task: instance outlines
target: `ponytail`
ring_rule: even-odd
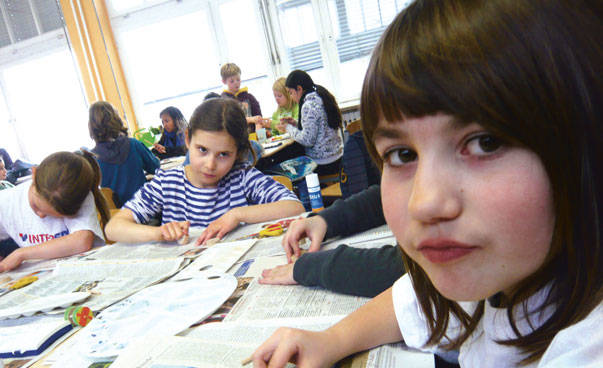
[[[309,74],[301,70],[293,70],[288,76],[285,82],[286,87],[296,89],[298,85],[302,88],[303,92],[299,102],[298,125],[298,129],[302,129],[301,123],[302,117],[302,109],[307,93],[316,92],[322,100],[327,117],[327,123],[330,128],[334,129],[338,129],[342,127],[342,119],[341,112],[334,96],[324,87],[315,84]]]
[[[74,216],[80,209],[82,204],[91,191],[93,194],[96,207],[101,219],[101,227],[104,236],[104,228],[111,216],[106,201],[99,188],[101,175],[100,168],[94,156],[90,152],[83,150],[76,153],[66,152],[56,152],[45,158],[37,168],[33,182],[37,192],[44,199],[59,213],[66,216]]]

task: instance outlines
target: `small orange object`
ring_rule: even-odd
[[[94,318],[94,314],[90,308],[85,306],[73,306],[66,309],[64,316],[65,320],[67,320],[74,326],[80,326],[84,327]]]

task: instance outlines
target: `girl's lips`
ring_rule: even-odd
[[[457,241],[443,240],[430,240],[426,241],[422,241],[417,250],[432,263],[446,263],[462,257],[477,249],[478,247],[456,242]]]

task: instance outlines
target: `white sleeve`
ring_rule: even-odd
[[[603,363],[603,330],[601,326],[603,323],[603,304],[600,303],[585,319],[557,333],[539,362],[538,367],[544,368],[561,367],[600,367]]]
[[[64,218],[64,222],[70,234],[82,230],[88,230],[93,232],[99,239],[104,240],[103,233],[101,229],[95,204],[93,194],[89,193],[77,214],[73,217],[68,217]]]
[[[411,347],[440,355],[447,354],[446,350],[442,349],[437,346],[424,346],[428,339],[431,333],[427,322],[422,311],[410,278],[408,274],[406,274],[395,282],[392,290],[392,294],[394,305],[394,309],[399,327],[405,344]],[[457,318],[451,315],[449,321],[446,334],[451,338],[456,338],[460,333],[460,324]],[[461,307],[471,314],[477,304],[469,301],[468,303],[460,303]],[[441,341],[439,345],[446,345],[449,341]]]

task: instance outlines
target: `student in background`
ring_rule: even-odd
[[[107,227],[107,236],[112,240],[127,242],[174,241],[188,235],[189,226],[206,228],[198,240],[199,245],[212,237],[220,238],[243,222],[248,223],[257,223],[300,214],[305,210],[295,195],[283,186],[250,166],[245,162],[250,146],[244,113],[237,102],[231,99],[215,98],[206,101],[196,108],[190,120],[187,139],[190,157],[190,165],[165,171],[159,170],[154,179],[139,190],[120,212],[113,216]],[[162,224],[159,228],[143,225],[158,213],[162,213]]]
[[[7,174],[7,169],[6,169],[4,161],[2,157],[0,157],[0,190],[10,188],[14,186],[13,184],[6,180]]]
[[[88,124],[90,137],[97,143],[92,152],[96,154],[102,174],[101,187],[111,188],[116,198],[113,199],[117,207],[121,207],[146,181],[145,173],[152,174],[159,168],[159,160],[140,141],[127,137],[127,131],[118,113],[110,103],[103,101],[99,101],[91,105],[89,112],[89,120]]]
[[[247,87],[240,88],[241,80],[241,70],[235,63],[226,63],[221,68],[220,72],[223,84],[225,84],[227,88],[222,92],[221,97],[233,98],[237,100],[241,103],[246,114],[246,120],[249,125],[249,128],[251,132],[255,131],[256,127],[261,128],[263,120],[260,105],[256,98],[250,93],[248,91]]]
[[[297,121],[298,119],[299,108],[297,102],[293,100],[285,85],[286,78],[282,77],[275,81],[272,88],[274,96],[278,106],[277,110],[273,114],[271,120],[267,120],[262,124],[265,128],[270,130],[273,136],[278,135],[285,132],[280,132],[277,128],[283,118],[291,118]]]
[[[321,85],[315,85],[312,79],[305,71],[295,70],[288,75],[285,84],[293,100],[299,104],[299,120],[297,121],[292,118],[283,118],[277,129],[290,134],[293,139],[305,147],[306,155],[314,160],[319,165],[314,172],[320,175],[326,175],[338,173],[340,169],[343,152],[343,143],[340,131],[342,124],[341,112],[333,95]]]
[[[460,348],[459,363],[465,367],[566,366],[601,366],[603,338],[599,328],[603,322],[601,224],[603,190],[601,108],[597,102],[603,87],[597,68],[603,64],[603,28],[596,5],[588,1],[539,0],[507,1],[426,0],[413,2],[394,19],[375,48],[362,91],[361,114],[368,147],[382,168],[381,192],[385,218],[403,250],[403,259],[408,273],[392,287],[323,333],[281,328],[254,353],[254,366],[283,367],[292,357],[301,366],[328,366],[354,352],[402,340],[409,346],[434,351]]]
[[[154,144],[152,151],[161,159],[186,155],[187,150],[185,140],[187,123],[181,111],[177,107],[170,106],[159,112],[163,127],[163,132],[159,142]]]
[[[38,167],[33,169],[32,185],[23,184],[0,192],[0,240],[12,238],[19,247],[0,261],[0,272],[8,271],[17,267],[25,260],[58,258],[85,252],[95,245],[104,244],[103,228],[109,218],[109,211],[104,198],[99,189],[101,175],[99,166],[91,153],[85,151],[76,153],[64,152],[57,152],[44,159]],[[99,221],[96,213],[100,214],[101,224]]]

